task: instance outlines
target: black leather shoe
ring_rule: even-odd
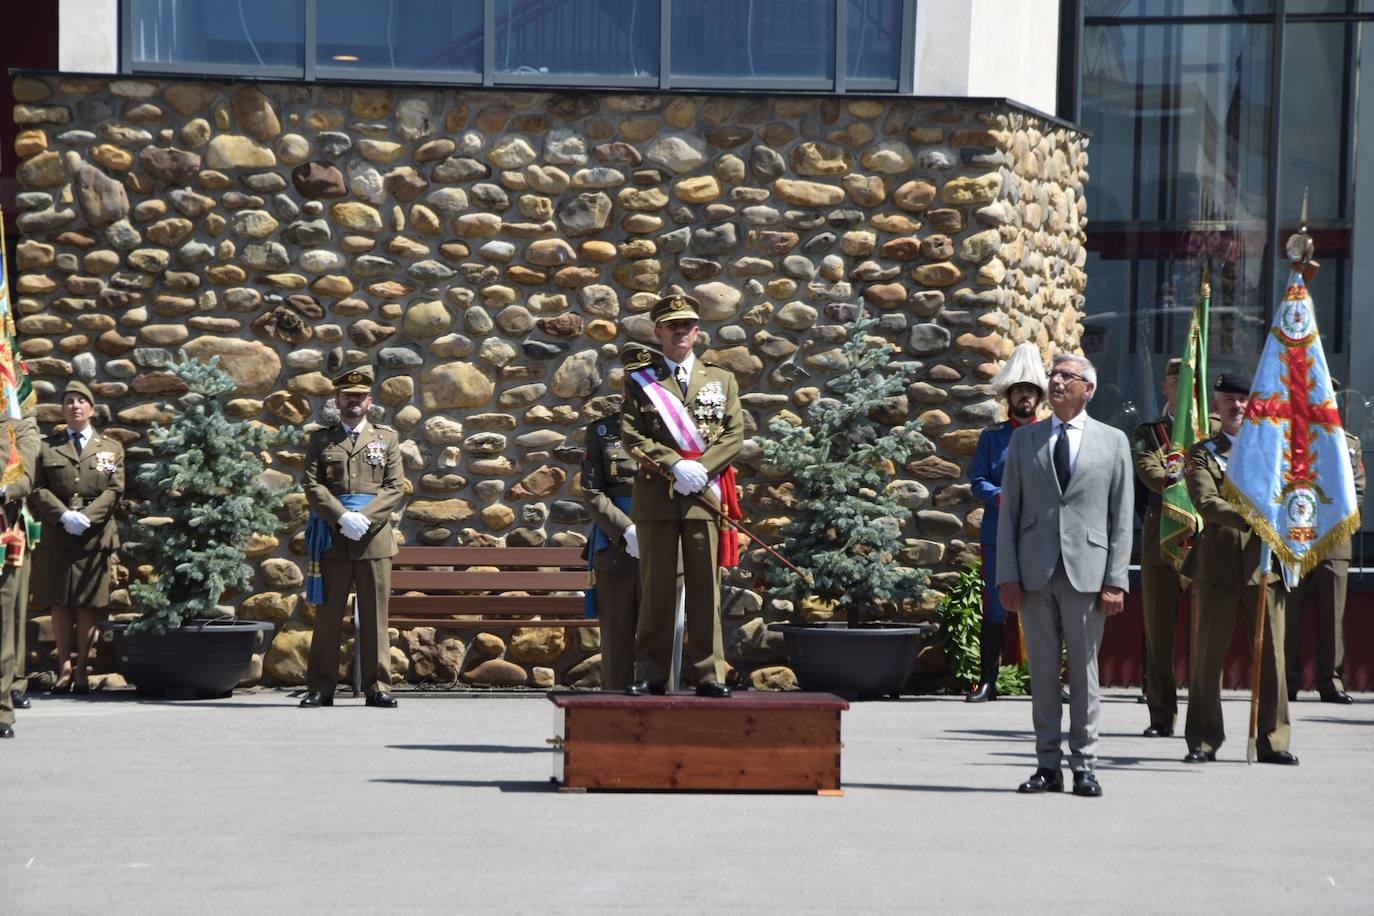
[[[303,708],[332,707],[333,703],[333,697],[324,695],[318,691],[308,691],[298,705]]]
[[[1321,694],[1321,702],[1342,705],[1348,705],[1353,704],[1354,700],[1349,694],[1343,691],[1334,691]]]
[[[1068,688],[1061,688],[1061,702],[1068,705],[1071,701],[1071,695]]]
[[[27,709],[31,708],[31,702],[27,696],[19,691],[11,691],[11,696],[13,708],[18,709]]]
[[[650,694],[650,688],[647,681],[634,681],[625,688],[624,693],[629,696],[640,697]]]
[[[711,682],[698,685],[695,690],[696,696],[710,698],[728,698],[732,695],[730,688],[723,684],[716,682]]]
[[[1190,750],[1184,758],[1182,762],[1192,764],[1200,764],[1210,762],[1214,762],[1216,758],[1214,752],[1205,752],[1200,749]]]
[[[378,692],[368,695],[365,702],[365,706],[380,708],[396,708],[398,704],[397,700],[391,695],[383,690]]]
[[[994,683],[982,683],[965,697],[965,702],[978,702],[995,701],[998,697],[997,691]]]
[[[13,727],[7,724],[0,724],[0,738],[14,738],[14,732]]]
[[[1288,699],[1290,703],[1297,701],[1298,689],[1289,688],[1287,692],[1288,694]]]
[[[1165,738],[1172,737],[1174,733],[1172,727],[1155,725],[1151,724],[1141,735],[1149,738]]]
[[[1291,765],[1295,766],[1299,764],[1298,758],[1294,755],[1287,751],[1279,751],[1268,754],[1260,754],[1257,760],[1261,763],[1283,765]]]
[[[1018,787],[1017,792],[1024,794],[1028,794],[1044,792],[1062,792],[1063,786],[1062,771],[1058,769],[1039,768],[1032,777]]]
[[[1073,787],[1072,791],[1074,795],[1085,797],[1101,797],[1102,789],[1093,772],[1084,770],[1073,772]]]

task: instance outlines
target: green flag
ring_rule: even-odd
[[[1204,268],[1199,300],[1190,319],[1188,337],[1181,359],[1172,428],[1166,458],[1169,480],[1163,492],[1159,529],[1162,553],[1176,569],[1181,569],[1191,547],[1193,535],[1201,528],[1201,520],[1192,504],[1183,479],[1186,453],[1195,443],[1209,436],[1206,359],[1208,335],[1208,315],[1211,293],[1207,270]]]

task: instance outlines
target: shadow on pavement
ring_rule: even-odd
[[[1374,726],[1374,720],[1368,719],[1353,719],[1325,716],[1303,716],[1301,721],[1306,722],[1346,725]]]
[[[478,744],[394,744],[385,746],[389,749],[442,751],[457,752],[500,754],[546,754],[552,751],[552,747]]]
[[[1015,788],[1007,789],[998,789],[951,785],[932,785],[858,782],[845,781],[841,786],[845,789],[872,789],[894,791],[942,793],[1003,794],[1007,792],[1015,793]]]
[[[374,783],[435,787],[474,788],[495,788],[507,793],[557,793],[557,786],[550,780],[531,781],[527,780],[469,780],[445,779],[386,778],[369,780]]]

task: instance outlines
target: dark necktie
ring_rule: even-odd
[[[82,437],[80,433],[76,431],[72,431],[70,434],[73,447],[79,457],[83,449],[82,448]]]
[[[1068,438],[1068,427],[1062,423],[1059,427],[1058,437],[1053,452],[1053,462],[1061,493],[1066,491],[1070,478],[1070,448]]]
[[[350,432],[350,442],[352,446],[356,446],[358,438],[358,432],[356,428]]]
[[[684,398],[687,392],[689,381],[689,377],[685,367],[678,365],[675,376]]]

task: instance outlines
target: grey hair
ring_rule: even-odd
[[[1092,388],[1088,396],[1089,401],[1096,392],[1097,384],[1097,374],[1094,366],[1088,358],[1082,355],[1066,353],[1058,353],[1051,359],[1051,374],[1059,364],[1065,362],[1072,362],[1078,364],[1080,368],[1080,373]]]

